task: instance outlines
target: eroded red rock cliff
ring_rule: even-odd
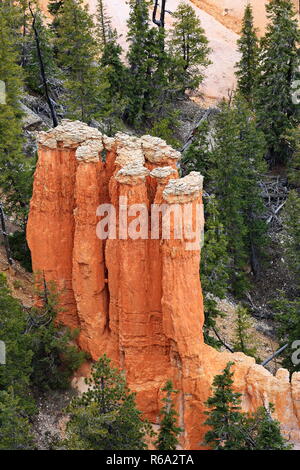
[[[187,231],[182,239],[163,237],[161,221],[155,236],[150,236],[151,208],[153,204],[164,204],[167,211],[180,206],[182,217],[189,209],[193,215],[190,230],[200,234],[203,224],[202,216],[196,217],[197,210],[201,205],[202,177],[196,172],[178,180],[177,164],[180,154],[159,139],[148,136],[137,138],[121,133],[112,138],[101,135],[99,131],[79,122],[63,121],[61,126],[39,135],[39,156],[27,230],[34,271],[42,271],[47,281],[54,280],[63,292],[61,300],[63,308],[58,320],[69,326],[80,328],[79,346],[89,352],[95,361],[104,352],[125,370],[129,387],[137,393],[138,406],[152,422],[157,423],[161,394],[160,390],[168,379],[172,379],[179,392],[177,406],[183,431],[182,446],[187,449],[200,449],[204,432],[204,403],[208,396],[214,375],[221,372],[229,361],[234,361],[235,388],[243,394],[243,409],[254,410],[261,404],[273,402],[283,430],[295,441],[300,441],[300,373],[295,373],[290,383],[287,371],[280,369],[275,377],[251,358],[241,353],[221,353],[204,344],[202,335],[203,307],[199,275],[200,247],[199,239],[193,249],[186,249],[192,240]],[[128,206],[145,211],[149,225],[139,238],[123,236],[119,229],[123,208],[119,201],[126,201]],[[112,204],[116,209],[116,226],[106,241],[96,235],[103,212],[104,204]],[[128,225],[136,220],[136,214],[129,212]],[[171,234],[176,230],[174,215],[171,219]]]

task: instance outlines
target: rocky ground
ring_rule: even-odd
[[[42,395],[37,398],[37,404],[38,412],[33,421],[33,432],[35,440],[35,444],[39,450],[48,450],[56,446],[58,441],[64,437],[64,432],[67,419],[66,408],[71,399],[75,394],[74,390],[71,389],[66,391],[52,391]]]
[[[0,230],[0,272],[5,274],[10,288],[13,296],[19,300],[25,308],[29,308],[33,305],[34,297],[33,278],[32,274],[27,272],[18,262],[14,262],[13,266],[9,266],[7,261],[5,249],[4,250],[2,235]]]

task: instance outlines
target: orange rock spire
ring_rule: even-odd
[[[99,131],[79,122],[64,121],[59,127],[39,134],[39,156],[27,229],[27,237],[31,251],[34,271],[42,271],[47,281],[54,280],[62,291],[61,301],[63,308],[58,320],[69,326],[80,328],[79,345],[95,360],[104,352],[125,370],[129,387],[137,393],[137,405],[153,423],[157,423],[162,387],[169,378],[179,391],[177,406],[179,414],[179,424],[184,430],[181,442],[185,449],[199,449],[205,432],[204,403],[208,396],[214,375],[221,372],[229,361],[235,361],[235,388],[243,394],[243,409],[253,411],[261,404],[274,403],[284,431],[295,441],[300,441],[300,373],[295,373],[290,383],[287,371],[280,369],[275,377],[251,358],[241,353],[221,353],[204,344],[202,332],[204,317],[199,273],[200,253],[200,242],[193,240],[193,233],[199,234],[204,226],[201,208],[202,177],[196,171],[179,180],[176,163],[181,155],[160,139],[147,136],[139,138],[119,133],[113,138],[103,136]],[[109,239],[100,239],[97,226],[111,206],[115,209],[110,221],[116,221],[116,226],[109,227]],[[143,215],[147,223],[146,227],[137,229],[137,214]],[[171,238],[164,237],[163,223],[168,216]],[[184,225],[183,236],[175,238],[177,228]],[[193,214],[190,223],[186,224],[186,214]],[[163,208],[160,214],[155,214],[153,207]],[[124,207],[129,208],[124,226]],[[157,224],[152,233],[154,219]]]

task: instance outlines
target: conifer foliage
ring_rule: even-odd
[[[39,301],[40,306],[32,308],[29,315],[26,331],[31,341],[30,347],[32,351],[32,370],[30,378],[32,385],[41,391],[54,390],[63,390],[69,387],[72,376],[86,358],[86,354],[78,349],[73,343],[78,335],[78,331],[67,328],[55,322],[59,311],[59,293],[54,282],[47,283],[40,275],[35,275],[35,281],[38,287],[36,289],[36,297]]]
[[[288,163],[288,178],[289,184],[293,187],[300,188],[300,128],[298,127],[289,132],[288,139],[290,145],[292,149],[292,154],[291,158]]]
[[[174,27],[171,35],[170,46],[172,54],[174,58],[173,63],[175,67],[174,72],[179,90],[184,93],[188,89],[193,90],[197,88],[203,79],[203,70],[198,67],[207,67],[210,63],[208,57],[210,50],[206,36],[199,19],[196,14],[192,6],[188,5],[184,2],[180,2],[178,8],[173,14],[174,22]]]
[[[88,7],[84,5],[82,0],[64,0],[62,7],[59,9],[57,17],[58,18],[57,35],[55,44],[57,51],[58,63],[64,73],[66,92],[65,103],[69,117],[83,121],[88,122],[93,118],[101,115],[101,96],[103,91],[107,87],[107,83],[103,82],[100,69],[95,61],[98,51],[97,42],[94,35],[95,30],[93,21],[88,11]]]
[[[241,54],[241,58],[237,65],[237,69],[236,73],[238,80],[238,90],[250,104],[253,104],[253,100],[257,84],[259,57],[259,51],[258,40],[254,26],[254,21],[252,8],[251,4],[248,4],[245,9],[241,34],[240,38],[237,42],[239,51]]]
[[[13,389],[9,387],[8,391],[0,390],[0,450],[29,450],[33,448],[33,436],[30,428],[30,424],[28,418],[24,417],[24,410],[20,403],[20,399],[14,395]]]
[[[253,413],[248,414],[241,411],[241,395],[233,390],[233,377],[234,373],[230,371],[233,363],[229,361],[222,374],[216,375],[213,381],[213,393],[206,402],[208,419],[204,423],[212,428],[205,434],[204,441],[215,450],[290,450],[292,447],[282,435],[279,422],[272,417],[272,414],[275,410],[272,404],[260,407]]]
[[[272,417],[272,413],[276,410],[273,404],[269,403],[268,408],[263,406],[258,408],[256,412],[249,416],[247,425],[249,430],[252,435],[252,439],[255,444],[255,449],[260,450],[292,450],[293,446],[284,437],[281,432],[280,423]]]
[[[13,213],[19,224],[24,228],[27,220],[29,201],[31,193],[33,166],[32,162],[28,159],[24,159],[23,152],[22,117],[23,114],[20,103],[20,99],[22,94],[23,80],[23,75],[22,70],[18,63],[20,59],[19,51],[16,47],[16,36],[14,28],[16,22],[17,12],[10,2],[5,0],[0,3],[0,78],[5,85],[4,101],[0,103],[0,187],[5,196],[4,208],[9,215]]]
[[[265,148],[265,141],[262,132],[257,129],[255,117],[250,111],[245,101],[237,97],[232,106],[224,102],[216,120],[214,138],[215,142],[212,153],[210,175],[213,191],[218,199],[220,206],[220,211],[228,242],[229,255],[232,261],[231,266],[231,279],[234,291],[237,295],[241,295],[249,287],[249,280],[246,274],[246,267],[250,264],[252,272],[256,275],[259,271],[259,261],[261,254],[261,248],[265,242],[266,227],[262,217],[264,210],[264,206],[259,185],[260,178],[265,170],[264,156]]]
[[[266,6],[267,14],[269,21],[265,37],[261,40],[260,69],[256,103],[259,124],[265,134],[268,147],[268,160],[273,164],[286,162],[289,155],[285,136],[288,130],[295,126],[297,122],[297,108],[292,99],[292,89],[293,83],[296,78],[299,66],[299,56],[298,49],[300,38],[298,23],[295,14],[294,6],[290,0],[272,0]]]
[[[291,271],[293,273],[296,284],[297,285],[299,294],[300,294],[300,196],[296,190],[291,190],[289,193],[284,212],[285,230],[286,234],[285,239],[285,250],[288,264]]]
[[[119,371],[111,366],[111,361],[104,354],[93,366],[91,378],[85,380],[89,389],[79,397],[73,399],[68,409],[70,419],[67,425],[67,435],[64,445],[67,449],[74,450],[141,450],[146,448],[145,439],[147,431],[147,424],[141,420],[141,413],[136,409],[134,394],[127,389],[125,378]]]
[[[297,352],[299,346],[300,330],[300,196],[296,190],[291,190],[287,199],[283,215],[284,227],[284,238],[285,258],[290,270],[291,276],[289,288],[286,292],[281,291],[273,303],[273,307],[275,307],[276,333],[281,346],[288,345],[281,355],[282,359],[282,365],[292,373],[296,371],[300,371],[300,367]]]
[[[158,100],[163,86],[164,74],[161,70],[163,52],[161,47],[160,36],[162,33],[155,28],[150,26],[147,2],[144,0],[130,0],[130,16],[128,22],[128,30],[127,39],[129,46],[127,57],[129,65],[130,81],[128,88],[128,99],[127,122],[141,128],[143,121],[151,119],[155,110],[155,105],[158,105]]]
[[[192,7],[181,2],[173,15],[175,22],[169,39],[166,43],[166,33],[164,27],[155,28],[150,26],[148,5],[145,0],[130,0],[130,15],[128,23],[128,31],[127,40],[129,44],[129,50],[127,56],[129,64],[129,74],[130,80],[128,90],[128,98],[127,121],[137,127],[141,127],[142,123],[150,123],[167,118],[170,103],[180,95],[182,97],[187,89],[195,90],[203,79],[203,69],[209,64],[208,55],[210,51],[204,31]]]
[[[107,13],[106,7],[105,6],[103,0],[98,0],[97,5],[96,21],[97,23],[97,34],[99,41],[100,48],[103,50],[107,43],[110,39],[112,31],[111,22],[111,20]]]
[[[172,395],[178,393],[173,387],[172,381],[168,381],[165,386],[162,390],[166,395],[163,399],[164,406],[161,411],[161,417],[159,434],[155,442],[156,450],[175,450],[179,442],[178,437],[182,430],[181,428],[177,426],[178,413],[176,412],[174,404],[172,399]]]
[[[5,276],[1,273],[0,278],[0,340],[4,342],[6,347],[6,365],[0,365],[0,389],[8,392],[10,387],[13,387],[13,392],[14,398],[19,400],[19,406],[23,409],[24,413],[31,414],[34,410],[34,403],[30,391],[30,376],[32,372],[32,359],[33,353],[31,349],[31,338],[25,334],[27,323],[26,315],[19,302],[11,296],[11,293],[7,285],[7,281]]]
[[[214,376],[213,385],[214,394],[208,398],[206,404],[210,411],[205,412],[209,416],[204,423],[212,428],[206,434],[204,439],[206,443],[210,445],[216,450],[230,450],[239,448],[243,440],[243,436],[241,430],[241,416],[240,412],[241,408],[240,403],[241,394],[234,392],[232,388],[233,382],[233,377],[234,373],[230,370],[233,363],[229,361],[222,374]]]
[[[210,186],[209,171],[211,167],[211,157],[212,143],[210,138],[211,130],[209,125],[207,121],[203,120],[194,132],[194,139],[191,144],[183,154],[181,163],[181,167],[184,173],[187,174],[191,171],[199,171],[204,178],[207,189]]]
[[[248,312],[246,308],[241,305],[239,305],[237,309],[236,315],[234,335],[234,342],[233,346],[235,351],[243,352],[245,355],[256,357],[257,351],[255,344],[255,340],[253,334],[250,333],[250,329],[253,325],[252,319]]]
[[[117,31],[113,29],[110,18],[107,14],[103,1],[99,0],[98,4],[96,20],[97,20],[97,35],[99,39],[100,51],[100,60],[99,64],[102,71],[102,80],[108,85],[103,92],[103,118],[106,124],[106,133],[111,135],[122,128],[122,119],[127,101],[127,84],[128,72],[126,67],[121,60],[122,48],[118,42],[118,36]]]
[[[54,317],[57,297],[54,292],[45,291],[48,299],[47,307],[34,308],[26,312],[23,307],[11,294],[5,276],[1,273],[0,278],[0,341],[5,342],[6,352],[6,361],[5,365],[0,364],[0,449],[29,449],[32,445],[32,436],[30,430],[30,421],[37,411],[33,391],[38,393],[51,389],[65,389],[69,387],[72,374],[80,365],[86,356],[69,342],[75,337],[67,329],[54,326]]]
[[[216,318],[223,315],[218,307],[217,300],[224,298],[228,289],[229,271],[229,263],[227,239],[221,219],[219,205],[215,196],[211,195],[205,200],[205,206],[206,220],[204,238],[204,245],[202,249],[201,263],[200,268],[202,289],[204,293],[204,311],[205,315],[204,334],[205,342],[213,346],[220,346],[220,344],[211,333],[216,327]]]
[[[54,59],[53,35],[52,30],[45,25],[45,19],[41,11],[37,8],[36,10],[31,10],[32,14],[31,19],[31,26],[29,27],[28,50],[28,55],[25,68],[26,83],[31,91],[43,94],[44,92],[44,87],[43,78],[41,72],[41,66],[40,61],[41,59],[48,87],[50,87],[58,74],[58,69]],[[35,31],[32,26],[34,23]],[[38,56],[40,52],[41,57]],[[37,45],[37,40],[38,42],[38,48]]]

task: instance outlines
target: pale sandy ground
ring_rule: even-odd
[[[200,9],[189,0],[184,0],[193,7],[200,19],[209,41],[212,51],[210,57],[212,64],[206,69],[206,78],[199,91],[204,94],[208,103],[217,101],[223,97],[228,97],[228,90],[232,89],[235,85],[234,66],[237,61],[239,56],[236,47],[236,43],[238,35],[219,22],[212,16],[206,12]],[[113,24],[120,36],[120,43],[126,51],[127,46],[126,39],[127,25],[127,21],[129,13],[129,7],[125,0],[105,0],[108,14],[111,16]],[[167,5],[168,10],[173,11],[177,8],[180,0],[168,0]],[[95,13],[96,4],[96,0],[89,0],[89,4],[91,13]],[[172,21],[171,15],[167,15],[167,22],[169,25]]]
[[[241,21],[243,17],[245,8],[248,3],[252,5],[255,22],[255,24],[258,29],[260,35],[264,32],[267,20],[266,17],[265,5],[269,1],[261,0],[190,0],[196,5],[210,14],[214,16],[217,20],[228,28],[237,33],[239,33],[241,28]]]
[[[265,5],[269,3],[269,0],[190,0],[195,4],[206,11],[211,14],[227,27],[232,30],[239,33],[241,21],[244,14],[244,10],[247,4],[251,3],[253,11],[255,23],[256,26],[260,35],[264,33],[267,22],[267,18],[266,14]],[[299,20],[299,0],[292,0],[298,18]]]

